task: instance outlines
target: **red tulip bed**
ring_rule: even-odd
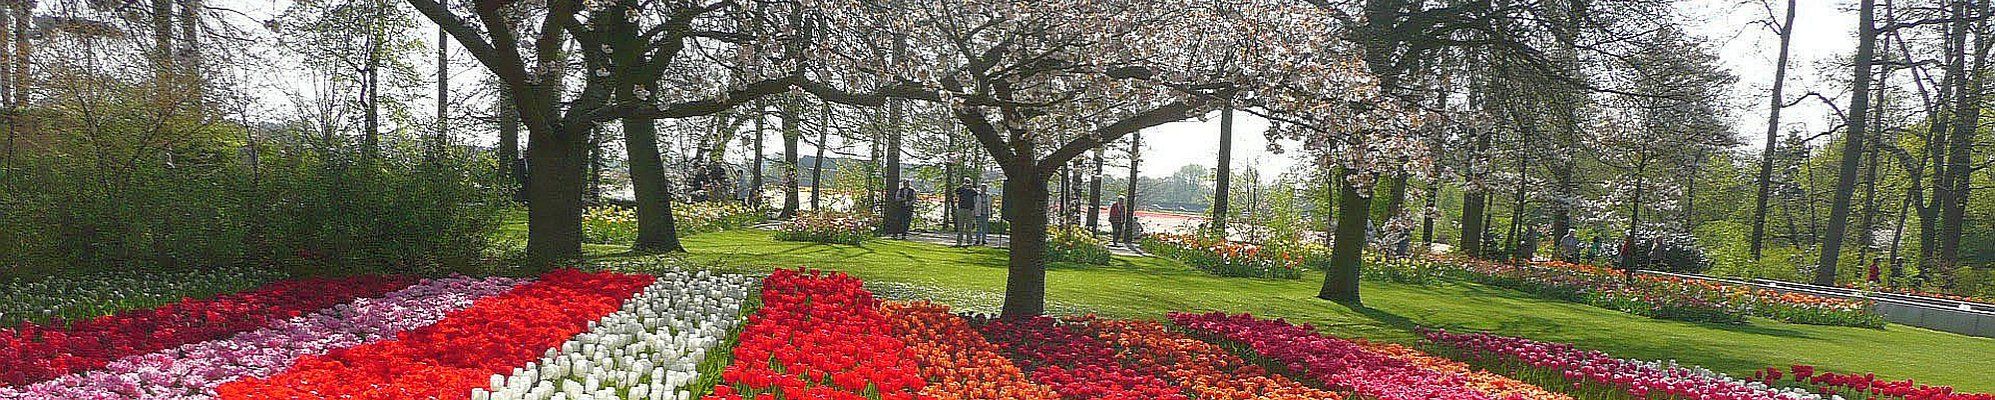
[[[0,329],[0,386],[12,386],[47,380],[75,372],[100,368],[119,358],[148,353],[186,344],[216,339],[257,328],[269,323],[358,298],[376,296],[412,283],[408,278],[367,276],[358,278],[293,280],[269,284],[255,290],[202,300],[188,299],[152,309],[134,310],[77,322],[68,326],[46,326],[24,323],[14,328]]]
[[[246,292],[112,315],[64,327],[28,325],[0,330],[1,373],[10,379],[0,389],[0,399],[101,399],[802,400],[806,399],[875,400],[1415,400],[1571,400],[1576,399],[1817,400],[1833,398],[1891,400],[1995,400],[1995,396],[1798,366],[1770,368],[1746,380],[1683,364],[1622,359],[1568,345],[1486,334],[1423,330],[1419,348],[1323,335],[1310,326],[1242,315],[1173,313],[1164,322],[1103,319],[1094,316],[1009,318],[957,315],[941,304],[880,301],[857,278],[833,272],[786,268],[760,280],[758,309],[753,280],[743,276],[671,271],[647,274],[558,270],[530,279],[455,277],[419,280],[381,276],[284,281]]]

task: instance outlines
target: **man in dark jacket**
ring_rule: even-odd
[[[952,207],[956,246],[966,246],[972,244],[976,219],[974,215],[980,195],[979,191],[974,187],[971,180],[966,178],[962,180],[961,185],[954,190],[954,203]]]
[[[888,218],[889,225],[887,233],[899,239],[905,239],[910,229],[914,206],[918,194],[911,185],[911,181],[902,180],[898,189],[894,191],[889,200],[896,204],[896,212]]]

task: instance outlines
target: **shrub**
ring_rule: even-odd
[[[1650,231],[1638,234],[1636,238],[1636,253],[1634,259],[1637,263],[1638,268],[1666,272],[1696,274],[1702,273],[1710,269],[1713,263],[1701,248],[1697,246],[1695,237],[1686,234]]]
[[[873,235],[874,229],[872,216],[868,214],[822,210],[801,211],[791,220],[782,224],[775,237],[777,240],[845,244],[859,244]]]
[[[1047,250],[1048,261],[1057,262],[1067,262],[1098,265],[1107,265],[1111,260],[1111,254],[1103,240],[1082,227],[1071,227],[1053,226],[1049,231]]]

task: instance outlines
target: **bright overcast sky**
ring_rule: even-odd
[[[1678,7],[1691,20],[1689,31],[1719,43],[1724,66],[1738,76],[1734,130],[1751,153],[1764,144],[1768,95],[1778,51],[1778,37],[1769,29],[1753,22],[1765,19],[1768,13],[1758,0],[1688,0]],[[1815,90],[1836,98],[1840,87],[1826,87],[1817,72],[1826,69],[1840,77],[1851,72],[1837,65],[1839,57],[1847,57],[1853,48],[1856,17],[1844,0],[1799,0],[1796,18],[1796,30],[1791,45],[1791,59],[1785,96],[1789,98]],[[1145,164],[1141,165],[1142,176],[1165,177],[1187,164],[1216,165],[1218,119],[1214,118],[1204,122],[1188,121],[1158,127],[1146,132]],[[1295,165],[1288,155],[1268,154],[1263,133],[1267,123],[1257,118],[1237,114],[1235,137],[1235,165],[1256,165],[1264,170],[1283,171]],[[1832,111],[1816,100],[1785,109],[1782,114],[1783,130],[1814,132],[1831,126]],[[1784,1],[1770,0],[1777,7],[1784,7]]]
[[[1770,30],[1753,22],[1769,17],[1761,1],[1776,3],[1775,7],[1785,6],[1782,0],[1686,0],[1677,8],[1690,19],[1689,32],[1718,42],[1725,67],[1738,76],[1734,133],[1746,144],[1742,150],[1754,152],[1764,142],[1767,93],[1770,87],[1778,45],[1777,37]],[[1839,77],[1849,74],[1846,68],[1834,66],[1853,49],[1855,17],[1846,0],[1799,0],[1787,91],[1789,98],[1815,90],[1842,100],[1841,90],[1820,77],[1824,70]],[[1167,176],[1188,164],[1214,165],[1217,147],[1218,118],[1194,120],[1160,126],[1144,132],[1145,151],[1141,174],[1154,177]],[[1235,124],[1235,166],[1258,166],[1268,178],[1295,165],[1290,155],[1269,153],[1264,135],[1266,121],[1240,113]],[[1817,102],[1804,102],[1783,112],[1783,130],[1814,132],[1830,126],[1831,110]],[[283,8],[289,0],[225,0],[258,20]],[[454,56],[453,86],[461,87],[477,84],[483,77],[461,52]],[[300,81],[294,68],[267,69],[274,81]],[[267,101],[281,102],[265,106],[283,107],[283,96],[264,96]],[[422,29],[425,42],[434,42],[433,27]],[[416,104],[411,107],[419,111],[433,106]],[[804,153],[813,152],[807,144]]]

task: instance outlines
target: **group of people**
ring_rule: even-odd
[[[971,179],[963,179],[961,185],[953,190],[953,201],[948,204],[953,223],[951,227],[955,234],[954,244],[958,246],[987,245],[994,200],[991,195],[990,184],[975,184]],[[891,238],[906,239],[914,216],[915,206],[919,198],[919,193],[909,180],[902,180],[896,190],[888,197],[888,201],[893,203],[885,231]]]
[[[959,246],[988,245],[996,203],[989,184],[977,184],[969,179],[964,179],[959,186],[952,190],[953,199],[947,206],[952,221],[951,228],[955,234],[954,245]],[[889,237],[906,240],[920,194],[908,180],[903,180],[887,198],[892,204],[885,232]],[[1109,221],[1112,231],[1112,240],[1119,243],[1134,243],[1139,231],[1137,220],[1132,210],[1121,199],[1117,199],[1109,208]]]
[[[1613,262],[1618,261],[1620,254],[1626,251],[1627,243],[1622,243],[1620,247],[1612,246],[1602,236],[1595,236],[1590,242],[1582,243],[1576,234],[1568,233],[1557,242],[1558,259],[1584,261],[1591,263],[1606,261]]]

